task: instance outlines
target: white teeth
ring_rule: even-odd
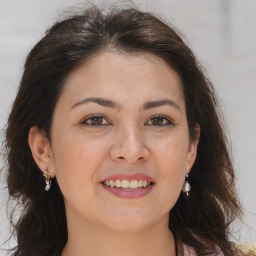
[[[112,180],[110,180],[110,186],[113,187],[115,186],[115,182]]]
[[[115,186],[119,188],[122,187],[121,181],[118,179],[117,181],[116,179]]]
[[[136,180],[131,180],[129,186],[130,184],[130,188],[138,188],[138,181]]]
[[[132,181],[126,180],[121,180],[119,179],[115,181],[113,180],[109,180],[104,182],[104,184],[110,187],[114,187],[126,189],[135,189],[143,187],[146,187],[150,185],[150,181],[144,180],[130,180]]]
[[[122,188],[129,188],[130,187],[130,183],[129,180],[122,180]]]
[[[142,185],[143,187],[147,187],[147,181],[145,180],[143,180]]]

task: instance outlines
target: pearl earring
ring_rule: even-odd
[[[51,187],[51,177],[48,171],[45,171],[43,174],[43,175],[45,178],[46,186],[45,187],[45,191],[49,191]]]
[[[182,190],[185,194],[186,193],[187,196],[189,196],[189,191],[191,190],[191,186],[188,181],[188,176],[187,174],[185,180]]]

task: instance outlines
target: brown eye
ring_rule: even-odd
[[[164,120],[163,119],[162,117],[156,117],[152,119],[151,118],[152,125],[162,125]]]
[[[100,126],[107,125],[110,123],[102,116],[92,116],[86,119],[82,122],[83,125],[92,126],[97,126],[95,127]]]
[[[172,121],[166,117],[162,116],[156,116],[152,118],[148,121],[147,125],[157,126],[161,126],[170,125],[172,124]]]
[[[103,121],[102,117],[93,117],[92,119],[91,117],[90,123],[91,121],[91,125],[97,125],[95,126],[99,125],[102,125],[102,121]]]

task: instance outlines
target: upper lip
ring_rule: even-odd
[[[105,178],[100,181],[101,183],[103,182],[112,180],[115,181],[119,179],[120,180],[146,180],[150,182],[155,183],[156,181],[151,177],[142,173],[119,173],[117,174],[111,175]]]

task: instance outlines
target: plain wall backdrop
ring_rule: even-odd
[[[245,210],[244,220],[245,224],[235,224],[233,234],[239,241],[256,242],[256,156],[256,54],[256,0],[138,0],[134,0],[135,4],[142,9],[156,13],[161,17],[175,25],[186,37],[189,45],[205,68],[221,99],[233,148],[233,158],[238,180],[237,186],[242,203]],[[84,3],[84,1],[50,0],[0,0],[0,138],[2,142],[4,128],[12,102],[14,99],[21,76],[26,55],[35,43],[44,35],[44,31],[51,26],[60,14],[70,6],[81,6],[77,3]],[[0,198],[0,247],[8,247],[8,243],[2,246],[9,233],[9,222],[6,216],[7,191],[1,173]],[[0,166],[3,166],[3,162],[0,158]],[[102,1],[94,1],[98,3]]]

